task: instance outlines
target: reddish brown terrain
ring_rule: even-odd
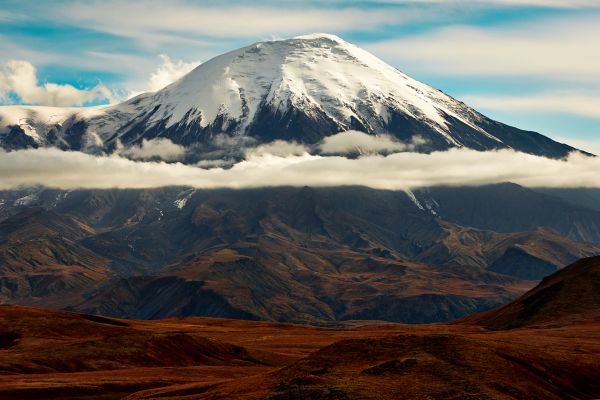
[[[540,327],[570,324],[582,321],[600,321],[600,276],[599,257],[591,257],[579,261],[546,278],[537,286],[518,299],[500,308],[465,318],[464,322],[471,323],[498,330],[532,326]]]
[[[17,306],[0,306],[0,399],[155,399],[159,398],[200,399],[543,399],[594,399],[600,395],[600,257],[582,260],[551,276],[516,301],[498,309],[444,325],[406,325],[370,322],[348,322],[346,327],[335,329],[276,323],[204,318],[192,318],[151,321],[135,321]]]

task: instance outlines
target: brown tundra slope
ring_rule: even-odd
[[[592,257],[579,260],[558,272],[543,279],[541,283],[521,297],[505,306],[469,317],[464,318],[461,322],[474,324],[497,330],[518,328],[526,326],[558,326],[572,324],[581,321],[600,320],[600,257]]]
[[[2,335],[0,366],[0,398],[175,399],[534,399],[592,399],[600,396],[600,289],[600,257],[580,261],[553,275],[525,295],[504,307],[450,324],[424,325],[381,324],[375,321],[348,321],[345,328],[324,328],[266,322],[197,318],[150,321],[131,321],[88,315],[13,306],[0,306],[0,328]]]

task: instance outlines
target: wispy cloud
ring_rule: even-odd
[[[366,47],[376,54],[395,64],[414,71],[428,71],[439,75],[486,76],[529,76],[556,79],[563,81],[598,82],[600,78],[600,53],[597,48],[600,41],[600,12],[584,16],[544,19],[531,23],[498,27],[452,26],[414,36],[371,44]]]
[[[476,107],[506,111],[542,111],[566,113],[590,117],[596,117],[600,118],[600,93],[577,92],[571,91],[557,91],[538,94],[515,96],[495,96],[491,95],[483,96],[464,96],[462,99],[469,104]]]
[[[400,4],[437,4],[474,5],[490,7],[499,6],[528,7],[532,6],[554,8],[598,8],[600,5],[597,0],[385,0],[377,2]]]
[[[600,5],[597,0],[470,0],[474,3],[485,4],[498,4],[512,6],[534,6],[558,8],[598,8]],[[446,0],[451,1],[453,0]]]
[[[530,187],[599,187],[600,159],[574,153],[566,160],[555,160],[507,150],[492,152],[480,152],[464,149],[457,149],[429,154],[413,153],[397,153],[388,156],[370,155],[352,159],[336,156],[321,156],[308,154],[281,156],[265,153],[255,154],[227,169],[218,168],[204,169],[179,163],[169,164],[162,162],[138,162],[115,156],[97,157],[77,152],[66,152],[51,148],[8,152],[0,151],[0,168],[3,172],[0,189],[8,189],[24,185],[42,185],[61,188],[146,188],[175,185],[190,186],[200,188],[240,188],[286,186],[337,186],[360,185],[378,189],[402,190],[441,185],[477,185],[510,181]]]
[[[9,12],[4,10],[0,10],[0,21],[9,21],[13,19],[14,18],[12,13]]]
[[[49,63],[58,61],[61,56],[42,51],[34,50],[16,43],[8,36],[4,35],[0,35],[0,63],[5,63],[12,59],[27,60],[35,64],[42,63]]]
[[[342,31],[355,30],[359,25],[362,30],[379,29],[387,24],[402,22],[415,16],[416,12],[411,10],[401,13],[386,10],[369,8],[319,8],[303,5],[290,4],[286,7],[262,5],[253,7],[236,5],[208,6],[179,1],[122,2],[118,1],[85,3],[68,3],[55,11],[56,17],[73,24],[77,24],[113,34],[140,39],[151,45],[153,41],[158,43],[183,40],[199,40],[198,36],[227,37],[268,37],[274,34],[282,35],[318,31]]]

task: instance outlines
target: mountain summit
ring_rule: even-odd
[[[52,145],[77,150],[113,150],[118,142],[127,146],[149,139],[164,137],[183,145],[210,144],[217,135],[248,136],[262,143],[278,139],[308,143],[317,143],[327,136],[349,130],[356,130],[372,134],[388,134],[402,141],[412,141],[417,135],[425,140],[419,151],[443,150],[455,147],[489,150],[507,148],[550,157],[562,157],[574,149],[533,132],[526,132],[491,120],[469,107],[438,90],[411,78],[364,50],[333,35],[313,34],[290,39],[260,42],[216,57],[202,64],[182,78],[157,92],[143,94],[118,105],[103,107],[95,112],[57,111],[8,107],[0,112],[0,142],[6,149]]]

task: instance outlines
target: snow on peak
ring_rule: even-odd
[[[306,113],[324,113],[339,126],[340,130],[350,129],[352,120],[357,120],[374,132],[385,133],[390,111],[399,112],[422,121],[430,126],[453,145],[461,146],[451,135],[445,115],[450,115],[493,139],[498,140],[476,126],[479,115],[461,103],[433,88],[411,78],[364,50],[333,35],[322,33],[316,33],[291,39],[261,42],[218,56],[202,64],[178,81],[143,99],[144,108],[154,110],[150,123],[166,122],[167,128],[177,123],[199,124],[202,128],[218,122],[223,132],[233,125],[237,134],[244,134],[262,107],[270,107],[275,111],[286,111],[294,107]],[[128,113],[135,108],[131,100],[115,108]]]

